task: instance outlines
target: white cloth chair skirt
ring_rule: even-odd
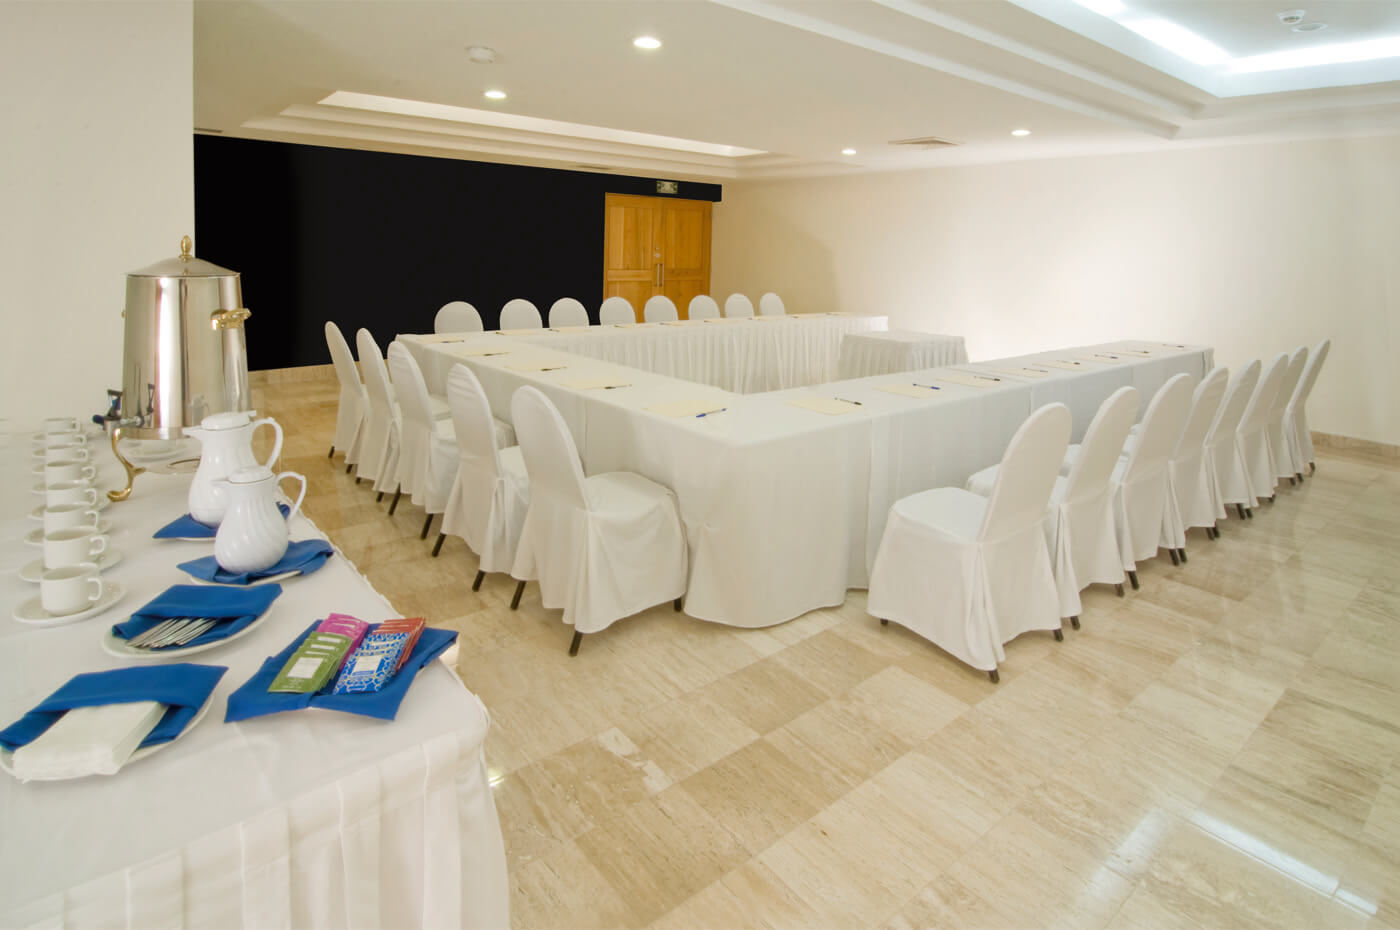
[[[635,310],[628,300],[620,296],[613,296],[605,299],[600,307],[600,325],[609,325],[633,323],[637,322]]]
[[[1216,518],[1226,517],[1226,506],[1232,504],[1239,508],[1241,518],[1258,503],[1250,493],[1250,487],[1238,446],[1237,432],[1245,410],[1252,397],[1260,376],[1262,362],[1253,359],[1231,379],[1204,444],[1204,453],[1207,466],[1215,482]]]
[[[1220,511],[1219,492],[1206,456],[1205,441],[1219,411],[1229,379],[1228,369],[1215,367],[1195,389],[1189,414],[1177,444],[1168,461],[1169,494],[1176,506],[1168,508],[1169,524],[1164,525],[1161,543],[1184,557],[1186,530],[1196,527],[1212,532]]]
[[[1255,500],[1272,498],[1277,482],[1276,471],[1273,466],[1267,428],[1275,397],[1288,368],[1289,359],[1286,354],[1279,354],[1265,369],[1245,409],[1237,434],[1237,445],[1247,481],[1249,496]]]
[[[344,454],[348,471],[359,459],[359,450],[369,403],[367,393],[350,349],[339,328],[330,320],[325,325],[325,334],[340,389],[335,430],[331,446],[331,457],[338,447]]]
[[[674,494],[668,489],[632,472],[608,472],[585,478],[576,446],[560,414],[542,392],[532,387],[521,387],[513,397],[512,413],[530,483],[530,501],[511,575],[521,582],[539,580],[543,606],[563,609],[563,621],[574,626],[575,634],[570,651],[575,654],[581,635],[603,630],[614,622],[668,600],[678,600],[684,592],[687,574],[687,549]]]
[[[1287,406],[1284,419],[1285,429],[1297,475],[1301,477],[1305,469],[1311,466],[1314,460],[1314,450],[1307,421],[1305,408],[1321,367],[1330,349],[1330,340],[1324,339],[1311,354],[1298,385]]]
[[[729,318],[750,318],[754,316],[754,308],[752,303],[746,295],[739,293],[734,293],[727,298],[724,305],[724,317]]]
[[[759,313],[764,316],[785,315],[786,311],[784,303],[776,293],[771,292],[767,292],[760,297],[759,306]]]
[[[643,310],[644,321],[649,323],[654,322],[664,322],[675,321],[679,319],[678,311],[674,303],[667,297],[663,295],[657,295],[649,298],[645,303]]]
[[[401,435],[400,450],[394,479],[396,495],[390,511],[397,505],[399,492],[407,493],[413,503],[424,508],[429,516],[443,512],[455,477],[458,456],[456,450],[455,430],[451,419],[436,420],[431,409],[426,385],[416,362],[403,344],[396,342],[389,346],[387,363],[401,410]]]
[[[1181,519],[1173,513],[1175,503],[1171,496],[1168,475],[1168,461],[1179,440],[1189,413],[1193,390],[1191,376],[1179,373],[1167,381],[1149,403],[1130,451],[1115,467],[1110,483],[1115,485],[1115,524],[1122,566],[1137,589],[1136,562],[1155,557],[1165,532]]]
[[[721,316],[720,308],[713,298],[707,295],[697,295],[690,300],[687,310],[688,319],[694,320],[701,319],[717,318]]]
[[[479,312],[471,304],[464,301],[452,301],[440,308],[435,317],[434,333],[481,332],[484,328]]]
[[[363,327],[357,333],[357,347],[369,403],[361,449],[361,457],[357,465],[357,476],[371,480],[375,489],[382,492],[387,488],[392,491],[400,437],[400,413],[382,354],[372,335]]]
[[[548,320],[550,327],[586,326],[590,323],[586,308],[579,300],[569,297],[564,297],[554,302],[549,309]]]
[[[1002,644],[1029,630],[1061,630],[1055,581],[1042,527],[1046,505],[1070,436],[1071,415],[1063,404],[1049,404],[1034,412],[1014,434],[1003,458],[992,494],[988,498],[957,488],[938,488],[901,498],[892,506],[873,566],[868,592],[868,612],[884,621],[895,620],[967,664],[986,671],[997,681],[997,665],[1006,658]]]
[[[502,309],[498,328],[502,330],[543,328],[543,321],[538,309],[530,301],[520,298],[515,298],[507,302]]]
[[[1292,356],[1278,387],[1265,428],[1276,478],[1296,484],[1296,476],[1301,470],[1294,467],[1294,456],[1288,434],[1284,424],[1287,409],[1301,380],[1308,354],[1307,347],[1298,347]]]

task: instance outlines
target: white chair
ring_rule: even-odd
[[[555,301],[549,310],[548,321],[550,327],[562,327],[585,326],[589,325],[589,317],[583,304],[575,298],[565,297]]]
[[[754,310],[752,302],[744,294],[736,293],[730,295],[726,300],[724,306],[724,317],[729,318],[750,318],[754,316]]]
[[[458,466],[445,509],[441,530],[432,553],[437,557],[446,535],[458,536],[479,557],[479,568],[471,589],[478,590],[487,572],[510,572],[529,502],[529,481],[519,446],[500,447],[489,404],[478,379],[466,365],[454,365],[447,379],[447,396],[452,409]]]
[[[1038,409],[1020,426],[1006,450],[990,498],[956,488],[938,488],[903,497],[892,506],[870,576],[867,611],[885,623],[894,619],[967,664],[988,672],[992,682],[999,681],[998,663],[1005,659],[1003,644],[1028,630],[1052,630],[1062,640],[1057,592],[1042,527],[1046,505],[1070,436],[1071,418],[1068,408],[1058,402]]]
[[[481,332],[484,327],[479,313],[471,304],[464,301],[452,301],[440,308],[435,317],[434,324],[434,333]]]
[[[1308,354],[1307,347],[1299,347],[1291,357],[1284,375],[1280,381],[1265,428],[1276,478],[1280,480],[1287,479],[1291,485],[1297,485],[1297,476],[1301,469],[1294,467],[1294,456],[1284,424],[1287,408],[1301,380]]]
[[[688,319],[694,320],[720,318],[721,314],[719,306],[713,298],[707,295],[697,295],[690,300],[687,310]]]
[[[1280,383],[1285,375],[1288,364],[1288,355],[1280,354],[1265,369],[1246,407],[1236,434],[1237,446],[1248,484],[1248,496],[1254,500],[1272,500],[1277,481],[1271,457],[1266,427]]]
[[[644,305],[643,312],[644,321],[649,323],[654,322],[664,322],[675,321],[679,319],[677,308],[670,298],[663,295],[657,295],[649,298]]]
[[[499,321],[499,329],[503,330],[526,329],[538,329],[543,328],[542,317],[534,304],[527,300],[518,297],[507,302],[502,309]]]
[[[785,305],[779,296],[775,293],[771,292],[767,292],[760,297],[759,306],[759,314],[765,316],[786,315]]]
[[[611,325],[637,322],[635,310],[627,299],[619,296],[605,298],[600,307],[600,325]]]
[[[419,538],[426,538],[434,515],[443,512],[454,479],[457,460],[454,426],[451,419],[440,420],[434,417],[425,383],[417,363],[404,345],[397,341],[389,346],[387,363],[401,411],[400,450],[394,477],[395,493],[388,512],[394,514],[401,495],[406,491],[412,502],[424,508],[427,516]]]
[[[350,349],[337,325],[328,320],[324,328],[327,343],[340,387],[335,431],[328,457],[333,457],[337,447],[343,450],[348,474],[359,458],[359,453],[368,405],[368,397]]]
[[[1139,407],[1139,391],[1127,385],[1114,392],[1100,406],[1087,429],[1079,453],[1066,476],[1055,478],[1043,524],[1051,557],[1061,617],[1068,617],[1077,630],[1083,605],[1078,593],[1092,583],[1113,584],[1122,597],[1124,572],[1117,542],[1114,502],[1116,488],[1110,480]],[[992,466],[973,475],[966,484],[967,490],[989,497],[995,487],[1000,466]]]
[[[575,627],[569,655],[576,655],[582,635],[603,630],[618,620],[671,599],[679,612],[687,578],[687,547],[674,496],[669,489],[631,472],[611,472],[585,477],[575,444],[559,412],[541,391],[529,386],[518,389],[512,400],[512,412],[532,493],[511,575],[519,581],[511,606],[517,607],[525,582],[538,579],[545,608],[563,607],[563,621]]]
[[[1162,544],[1170,549],[1174,549],[1182,562],[1186,561],[1185,532],[1194,527],[1205,528],[1209,537],[1215,538],[1215,525],[1220,509],[1218,491],[1208,464],[1205,448],[1206,439],[1217,416],[1230,377],[1227,369],[1220,367],[1212,370],[1195,389],[1189,413],[1179,439],[1168,461],[1168,493],[1172,504],[1166,511],[1171,524],[1163,527]]]
[[[369,404],[365,423],[360,460],[357,464],[357,478],[369,478],[379,493],[377,500],[382,500],[386,487],[391,488],[397,461],[401,425],[400,412],[382,354],[372,335],[362,327],[357,333],[357,347]]]
[[[1244,519],[1252,515],[1252,508],[1256,502],[1249,492],[1249,484],[1238,449],[1237,432],[1245,410],[1257,386],[1261,369],[1261,361],[1253,360],[1234,376],[1227,388],[1219,409],[1205,440],[1204,449],[1208,468],[1215,484],[1216,514],[1218,519],[1227,516],[1226,507],[1232,504],[1236,506],[1240,518]]]
[[[1310,355],[1303,374],[1285,412],[1285,428],[1297,477],[1302,478],[1304,468],[1315,472],[1315,453],[1307,420],[1305,408],[1321,367],[1330,351],[1330,340],[1324,339]]]

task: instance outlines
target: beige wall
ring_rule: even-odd
[[[192,7],[190,2],[4,2],[0,2],[0,220],[0,295],[6,343],[0,373],[0,416],[21,419],[54,414],[88,415],[105,409],[105,389],[120,387],[123,330],[121,316],[126,272],[178,254],[179,236],[193,231],[192,92]]]
[[[955,168],[832,179],[728,183],[714,212],[713,293],[778,291],[791,311],[835,309],[889,313],[892,327],[963,334],[973,359],[1122,337],[1188,341],[1216,345],[1218,362],[1229,366],[1331,337],[1334,345],[1309,408],[1313,429],[1388,443],[1400,442],[1400,135]]]

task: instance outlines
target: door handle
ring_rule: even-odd
[[[656,270],[653,279],[654,286],[658,287],[662,286],[663,264],[662,262],[656,262]]]

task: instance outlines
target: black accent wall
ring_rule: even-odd
[[[509,298],[526,297],[545,313],[554,300],[568,295],[580,299],[595,320],[603,289],[604,194],[609,193],[655,195],[655,179],[195,135],[194,139],[196,255],[241,273],[244,303],[253,313],[246,327],[250,370],[330,363],[323,330],[325,320],[335,320],[353,347],[357,329],[368,327],[383,349],[400,332],[431,332],[436,309],[450,300],[465,300],[478,308],[487,329],[496,328],[500,309]],[[681,182],[678,198],[720,201],[720,185]]]

